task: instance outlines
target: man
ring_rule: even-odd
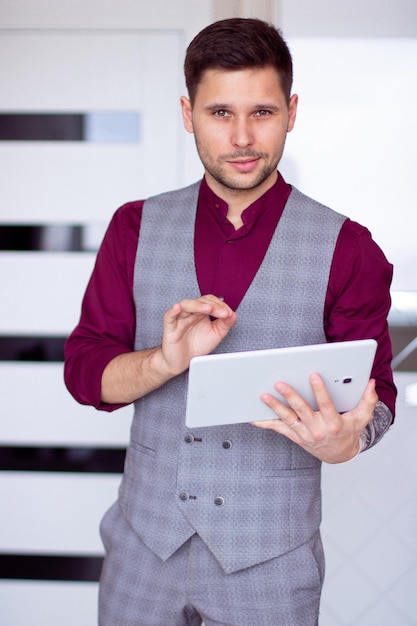
[[[190,43],[184,64],[189,97],[180,98],[185,129],[193,134],[204,169],[204,180],[187,188],[123,206],[114,216],[104,240],[84,300],[80,323],[66,343],[66,384],[78,400],[108,411],[134,401],[135,413],[119,500],[106,514],[101,529],[106,551],[100,590],[100,624],[110,625],[172,626],[190,624],[249,626],[303,626],[317,624],[324,566],[320,537],[320,462],[338,463],[349,460],[381,439],[393,420],[395,393],[390,366],[391,350],[386,319],[390,307],[389,288],[393,270],[365,228],[317,203],[287,184],[277,170],[287,134],[295,124],[298,98],[291,94],[292,60],[286,44],[276,28],[254,19],[229,19],[209,25]],[[261,398],[271,409],[271,421],[191,430],[185,427],[184,416],[188,364],[194,355],[375,337],[379,345],[371,379],[357,408],[342,415],[337,413],[318,374],[310,379],[320,408],[317,413],[282,380],[276,386],[289,403],[289,408],[267,394]]]

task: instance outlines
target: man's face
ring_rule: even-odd
[[[181,98],[183,117],[186,130],[194,134],[198,152],[205,169],[206,182],[216,194],[227,199],[232,189],[234,194],[240,191],[251,197],[262,195],[276,180],[276,170],[284,148],[286,135],[294,126],[297,104],[297,96],[293,95],[288,106],[275,68],[270,67],[259,69],[247,69],[236,71],[227,71],[214,69],[206,70],[198,87],[193,107],[188,98]]]

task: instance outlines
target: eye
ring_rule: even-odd
[[[228,117],[230,116],[229,112],[223,109],[219,109],[219,110],[214,111],[214,115],[217,117],[223,118]]]
[[[267,116],[271,114],[271,112],[270,110],[262,109],[260,110],[259,110],[254,113],[255,117],[262,117]]]

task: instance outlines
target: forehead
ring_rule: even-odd
[[[215,68],[205,70],[198,85],[195,100],[219,99],[227,102],[242,99],[258,99],[262,100],[266,98],[281,99],[285,97],[281,84],[280,78],[275,68],[268,66],[261,68],[250,68],[239,70],[226,70]]]

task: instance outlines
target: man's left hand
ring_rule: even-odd
[[[270,394],[263,394],[260,399],[273,410],[279,419],[255,422],[254,426],[273,430],[285,436],[322,461],[329,463],[340,463],[350,460],[359,453],[359,440],[361,434],[372,417],[378,398],[375,389],[375,380],[370,380],[360,401],[354,409],[342,414],[337,412],[324,383],[320,376],[315,373],[310,376],[310,381],[317,402],[318,410],[316,411],[296,392],[288,385],[282,382],[276,383],[275,388],[284,399],[288,402],[288,406]]]

